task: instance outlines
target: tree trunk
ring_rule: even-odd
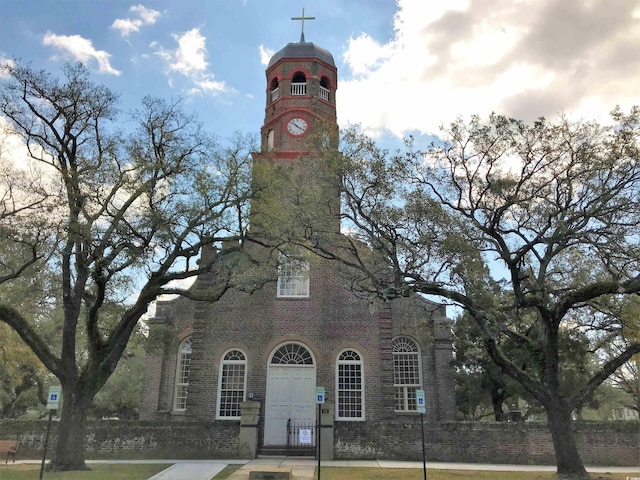
[[[75,384],[67,387],[63,386],[63,403],[60,421],[58,427],[57,440],[52,461],[49,466],[49,470],[58,471],[81,470],[89,470],[85,462],[85,443],[87,420],[87,414],[92,401],[92,396],[80,393]]]
[[[545,406],[548,420],[548,426],[552,436],[556,458],[558,479],[561,480],[581,480],[589,478],[581,458],[578,451],[574,432],[572,426],[571,411],[564,399],[555,397]]]
[[[492,383],[491,393],[491,397],[493,408],[494,416],[496,422],[501,422],[505,421],[505,416],[503,408],[504,402],[506,398],[501,387],[496,385],[495,383]]]

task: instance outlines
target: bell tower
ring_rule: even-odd
[[[261,130],[261,153],[283,160],[287,158],[296,158],[313,150],[309,141],[317,131],[318,125],[323,123],[323,128],[337,131],[336,108],[337,70],[333,57],[330,52],[310,42],[305,42],[304,31],[304,21],[315,17],[304,17],[304,9],[301,17],[295,17],[291,20],[302,20],[302,31],[300,42],[289,43],[272,57],[266,70],[266,107],[264,124]]]
[[[304,40],[304,21],[315,18],[302,15],[291,20],[302,20],[302,33],[299,42],[291,42],[272,56],[266,70],[266,103],[264,124],[261,129],[261,151],[253,155],[256,166],[264,164],[294,168],[303,175],[304,182],[314,183],[313,177],[319,175],[317,162],[306,162],[305,160],[323,158],[321,150],[336,149],[338,129],[336,111],[337,70],[332,54],[325,49]],[[323,200],[327,201],[328,210],[323,216],[332,230],[339,230],[339,191],[336,181],[334,187],[326,191]],[[254,203],[252,210],[259,211],[260,207]],[[272,191],[273,196],[278,197],[278,192]]]

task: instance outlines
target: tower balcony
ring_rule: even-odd
[[[300,83],[296,82],[292,82],[291,85],[291,95],[307,95],[306,82]]]
[[[329,101],[329,97],[330,93],[329,89],[326,88],[322,86],[319,87],[320,98],[326,101]]]

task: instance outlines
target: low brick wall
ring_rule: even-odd
[[[86,442],[88,459],[183,459],[238,458],[239,422],[145,421],[97,421],[89,423]],[[555,464],[553,445],[545,423],[529,423],[425,422],[425,440],[427,460],[445,462],[536,464]],[[336,459],[377,459],[422,460],[422,453],[419,417],[404,416],[391,421],[379,422],[336,422],[334,430]],[[640,466],[640,422],[614,422],[608,423],[576,423],[576,433],[583,460],[589,465]],[[0,420],[0,439],[20,439],[18,458],[40,458],[46,431],[46,421],[26,421]],[[50,450],[56,439],[57,423],[53,422]]]
[[[424,422],[426,460],[441,462],[497,463],[514,464],[556,464],[551,436],[545,423],[537,423]],[[376,458],[422,460],[421,433],[419,419],[407,416],[397,420],[381,422],[363,422],[357,425],[335,422],[335,459],[372,459]],[[587,465],[640,466],[640,422],[586,422],[575,424],[578,445],[583,459]]]
[[[193,459],[238,458],[238,440],[240,427],[238,422],[195,422],[189,421],[171,422],[149,421],[97,421],[89,422],[86,441],[86,457],[93,459]],[[7,439],[20,438],[18,458],[36,458],[41,457],[46,434],[47,421],[22,421],[0,420],[0,438]],[[57,437],[57,422],[53,421],[49,449],[50,453]]]

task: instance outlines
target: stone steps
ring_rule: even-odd
[[[256,470],[249,472],[248,480],[293,480],[291,467],[264,467],[259,470]]]
[[[277,464],[264,464],[260,465],[252,464],[247,464],[229,476],[227,480],[314,480],[315,476],[315,467],[312,465],[293,465],[281,466]]]

